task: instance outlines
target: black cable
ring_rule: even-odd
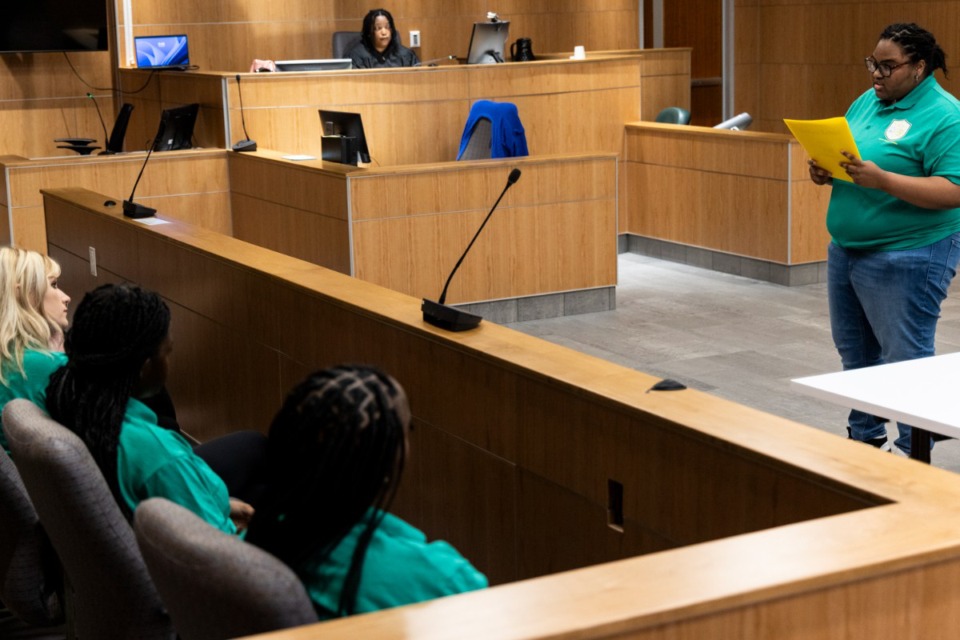
[[[156,71],[152,70],[145,83],[139,88],[133,91],[125,91],[111,87],[96,87],[87,82],[79,73],[70,60],[66,52],[63,52],[64,57],[75,76],[87,87],[96,91],[115,91],[122,97],[126,95],[132,95],[137,94],[145,90],[153,78]]]

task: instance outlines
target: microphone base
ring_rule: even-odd
[[[257,150],[257,143],[253,140],[247,139],[238,142],[232,146],[232,150],[236,152],[252,152]]]
[[[156,209],[145,206],[125,199],[122,204],[123,215],[126,217],[135,219],[151,217],[156,213]]]
[[[482,320],[481,316],[473,314],[427,299],[423,299],[421,309],[423,313],[423,320],[429,324],[445,330],[456,332],[466,331],[477,327]]]

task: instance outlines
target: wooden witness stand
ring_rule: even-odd
[[[408,391],[414,416],[413,458],[395,510],[429,535],[451,541],[499,586],[483,591],[262,636],[276,640],[380,638],[715,638],[825,640],[841,632],[848,638],[950,638],[960,619],[955,603],[960,591],[960,486],[956,476],[693,390],[645,393],[658,379],[488,323],[463,334],[447,334],[422,323],[418,299],[181,222],[148,227],[102,205],[106,196],[81,189],[52,189],[43,195],[51,255],[63,264],[63,288],[80,292],[106,281],[130,280],[160,292],[171,306],[177,354],[171,387],[184,423],[263,429],[290,385],[313,368],[345,361],[374,362],[396,375]],[[608,500],[614,482],[624,488],[619,527],[608,527]],[[89,247],[97,249],[99,276],[90,276]],[[196,435],[205,440],[219,431],[212,428]]]

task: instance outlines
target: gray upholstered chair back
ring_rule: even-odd
[[[361,32],[347,31],[338,31],[333,33],[332,40],[332,58],[339,59],[347,57],[347,53],[360,41],[362,36]]]
[[[17,469],[5,452],[0,449],[0,601],[23,622],[36,627],[51,627],[62,624],[64,618],[62,603],[62,578],[58,559],[49,544],[38,517]]]
[[[477,121],[473,128],[466,147],[458,160],[464,160],[487,159],[491,158],[491,147],[492,125],[489,119],[484,118]]]
[[[51,419],[40,409],[27,400],[14,400],[7,404],[3,413],[4,428],[20,474],[47,533],[61,560],[70,583],[71,626],[79,639],[173,638],[175,634],[143,562],[130,525],[123,516],[91,455],[78,437]]]
[[[214,640],[261,633],[316,622],[317,617],[305,590],[298,578],[284,563],[263,550],[216,530],[190,511],[163,498],[152,498],[140,504],[135,514],[134,528],[143,556],[182,640]]]

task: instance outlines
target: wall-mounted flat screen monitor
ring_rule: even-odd
[[[153,149],[155,151],[162,151],[192,148],[192,136],[199,110],[199,103],[194,103],[179,107],[166,109],[162,112],[160,125]]]
[[[352,59],[346,58],[342,59],[324,59],[302,60],[281,60],[275,61],[276,71],[285,72],[321,71],[353,69]]]
[[[370,156],[360,114],[347,112],[320,110],[319,113],[322,127],[323,141],[322,160],[357,166],[358,162],[371,163]]]
[[[107,3],[102,0],[20,0],[1,2],[2,16],[0,20],[0,53],[60,51],[106,51],[108,47],[107,38]]]
[[[133,38],[137,68],[157,70],[185,70],[190,66],[188,40],[185,34],[177,35],[143,36]]]
[[[497,22],[478,22],[473,25],[467,60],[467,64],[501,63],[505,61],[504,54],[509,33],[509,21],[501,21]]]

